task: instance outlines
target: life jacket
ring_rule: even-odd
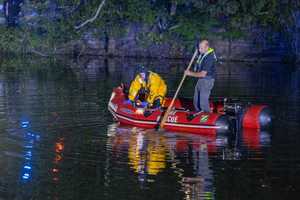
[[[201,66],[203,61],[208,55],[213,54],[214,57],[217,62],[217,58],[215,52],[213,48],[209,48],[207,52],[203,54],[201,54],[198,58],[196,63],[197,63],[194,67],[194,71],[199,71],[199,69]]]
[[[146,100],[151,106],[155,100],[158,98],[162,106],[162,104],[167,91],[167,87],[163,79],[156,73],[149,71],[147,75],[146,81],[142,79],[142,78],[139,73],[132,82],[130,87],[128,96],[129,100],[134,101],[136,101],[139,96],[139,92],[143,89],[148,91],[147,98],[146,96]]]

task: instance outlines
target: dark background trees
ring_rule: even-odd
[[[232,41],[243,38],[250,38],[261,41],[272,40],[274,33],[281,34],[280,39],[284,41],[291,53],[295,55],[299,54],[299,50],[300,4],[298,0],[220,0],[103,0],[26,0],[22,3],[16,26],[8,29],[6,25],[1,26],[0,46],[2,50],[8,49],[21,51],[25,48],[59,48],[65,43],[80,39],[88,32],[103,40],[128,36],[128,32],[135,30],[134,38],[141,43],[148,43],[162,44],[168,42],[175,42],[186,47],[194,46],[194,41],[200,38],[218,39]],[[84,22],[93,17],[94,19],[80,27]],[[97,9],[102,2],[103,6],[97,14]],[[21,42],[22,45],[12,44]]]

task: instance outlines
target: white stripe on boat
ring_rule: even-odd
[[[179,127],[195,128],[208,129],[217,129],[222,128],[221,126],[217,126],[213,125],[214,126],[201,125],[197,125],[181,124],[170,123],[166,122],[165,125]],[[135,123],[144,124],[152,125],[156,125],[158,124],[158,120],[157,122],[150,121],[136,120],[117,114],[114,110],[113,112],[113,109],[109,107],[110,113],[111,111],[113,115],[118,117],[119,118]]]

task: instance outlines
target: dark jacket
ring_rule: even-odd
[[[216,67],[215,67],[217,60],[214,50],[211,48],[210,47],[206,54],[202,54],[198,57],[197,62],[195,65],[194,70],[196,72],[207,71],[207,75],[203,78],[215,79],[216,73]]]

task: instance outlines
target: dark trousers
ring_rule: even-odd
[[[210,94],[212,89],[214,85],[214,79],[207,79],[201,78],[203,79],[199,79],[197,83],[195,88],[194,97],[193,101],[195,109],[197,112],[202,111],[206,112],[210,112],[209,99]]]

